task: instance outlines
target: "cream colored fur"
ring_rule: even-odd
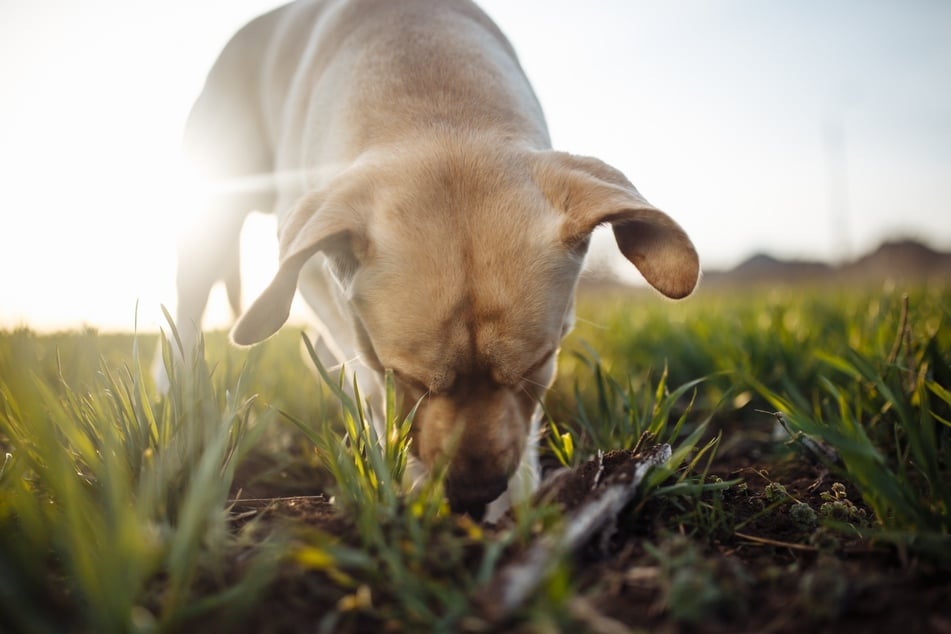
[[[610,222],[621,251],[662,294],[678,298],[691,293],[700,275],[696,252],[676,222],[646,202],[621,173],[597,160],[552,151],[542,111],[510,45],[495,25],[472,3],[461,0],[324,0],[293,3],[254,20],[233,38],[212,70],[189,122],[185,143],[215,181],[267,183],[267,187],[223,187],[212,202],[203,239],[180,248],[178,325],[193,343],[210,286],[220,278],[236,289],[237,238],[245,213],[255,208],[277,212],[281,261],[276,278],[233,327],[234,342],[248,346],[269,337],[283,325],[298,288],[319,319],[337,362],[356,361],[361,388],[378,404],[382,372],[391,368],[405,409],[419,402],[411,443],[419,473],[449,458],[447,492],[452,508],[480,516],[492,500],[491,518],[508,504],[507,490],[516,497],[527,495],[538,481],[535,444],[541,399],[553,379],[559,343],[572,326],[575,288],[592,229]]]

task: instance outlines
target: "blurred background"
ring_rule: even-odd
[[[624,171],[647,198],[677,219],[695,240],[705,271],[730,270],[757,253],[836,264],[851,261],[889,241],[914,238],[937,250],[951,250],[951,3],[944,0],[782,0],[593,0],[484,0],[480,3],[510,37],[543,105],[556,149],[596,156]],[[24,325],[40,330],[89,326],[112,330],[152,330],[162,325],[161,303],[174,312],[175,237],[178,224],[194,210],[181,184],[180,139],[186,115],[222,45],[249,19],[282,3],[265,0],[167,1],[159,5],[138,0],[0,0],[0,329]],[[266,285],[277,264],[273,220],[254,214],[244,229],[245,301]],[[226,326],[230,319],[221,290],[212,297],[206,326]],[[609,235],[601,235],[591,261],[619,265]]]

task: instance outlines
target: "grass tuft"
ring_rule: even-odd
[[[212,386],[211,374],[198,356],[184,369],[172,364],[168,340],[161,338],[171,384],[167,397],[151,400],[136,341],[130,365],[117,369],[103,363],[84,389],[75,389],[67,380],[61,357],[57,357],[54,381],[42,361],[14,341],[12,356],[3,361],[17,364],[17,380],[0,384],[0,439],[7,457],[0,478],[0,560],[2,616],[13,631],[60,631],[67,622],[84,631],[112,632],[169,627],[203,615],[206,609],[240,605],[257,584],[239,582],[222,594],[214,590],[214,579],[224,573],[219,563],[232,544],[225,505],[237,461],[266,426],[266,420],[249,421],[249,401],[236,397],[242,387],[220,396]],[[261,565],[250,564],[260,574]],[[29,580],[25,586],[12,581]],[[33,337],[22,332],[14,337]]]

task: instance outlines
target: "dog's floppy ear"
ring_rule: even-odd
[[[238,320],[231,331],[231,339],[236,345],[247,346],[260,342],[276,333],[288,318],[301,270],[306,262],[319,251],[323,251],[328,257],[337,276],[352,276],[358,264],[354,246],[364,241],[362,218],[364,192],[355,191],[354,187],[341,187],[339,183],[322,191],[311,193],[300,199],[281,227],[279,238],[281,255],[279,269],[271,283]]]
[[[535,171],[537,182],[554,207],[564,213],[561,234],[563,242],[570,246],[585,244],[592,231],[601,224],[610,223],[619,249],[653,287],[666,296],[679,299],[690,294],[696,286],[700,275],[699,259],[694,246],[682,228],[666,214],[647,202],[630,182],[617,170],[596,159],[557,152],[544,152],[538,158]]]

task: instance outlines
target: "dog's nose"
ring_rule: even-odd
[[[481,520],[485,513],[487,505],[505,492],[508,486],[508,481],[505,475],[488,479],[462,477],[451,474],[447,478],[445,484],[446,495],[452,512],[459,514],[467,514],[477,521]]]

